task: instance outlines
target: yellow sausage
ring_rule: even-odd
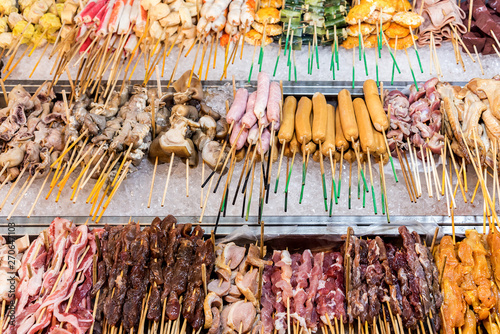
[[[380,132],[383,130],[387,130],[389,126],[389,122],[382,105],[378,90],[377,83],[373,80],[369,79],[363,84],[363,88],[366,104],[367,105],[371,120],[375,129]]]
[[[349,148],[349,144],[346,139],[343,133],[341,124],[340,117],[339,107],[337,105],[337,109],[335,115],[335,144],[336,148],[340,151],[344,150],[344,152],[348,150]]]
[[[306,155],[309,154],[313,154],[315,153],[317,148],[316,144],[312,141],[311,141],[306,144],[302,144],[301,146],[301,150],[303,153],[304,151]]]
[[[310,99],[306,97],[302,97],[299,101],[297,108],[295,119],[295,133],[298,142],[302,144],[310,142],[312,138],[311,120],[310,120],[312,108],[312,103]]]
[[[327,123],[326,129],[327,127],[326,134],[326,140],[322,143],[321,152],[324,156],[329,156],[331,150],[332,154],[336,152],[335,141],[335,115],[334,108],[333,106],[328,104],[327,107],[327,118],[326,125]]]
[[[344,154],[344,159],[349,162],[352,163],[356,161],[356,157],[354,151],[352,149],[348,149]]]
[[[386,148],[384,140],[383,135],[381,132],[377,131],[373,131],[376,145],[375,154],[378,155],[386,153]]]
[[[319,142],[323,142],[326,140],[327,132],[327,106],[326,99],[324,95],[320,93],[315,93],[312,98],[313,112],[312,137],[313,141],[318,144]]]
[[[338,98],[340,117],[343,133],[345,138],[349,141],[353,141],[357,140],[359,135],[358,130],[358,125],[356,121],[352,99],[349,90],[344,89],[339,92]]]
[[[278,135],[279,142],[282,143],[283,141],[288,142],[292,139],[294,133],[295,119],[295,114],[297,102],[295,97],[289,96],[284,100],[283,112],[283,116],[282,121]]]
[[[357,97],[353,102],[354,109],[359,130],[359,136],[361,147],[363,152],[375,152],[376,147],[373,132],[373,128],[371,123],[370,116],[365,103],[363,99]]]
[[[300,153],[300,145],[297,140],[296,135],[294,134],[291,141],[289,143],[289,148],[292,154],[296,153]]]

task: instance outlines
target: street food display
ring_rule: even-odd
[[[498,267],[499,231],[491,224],[488,233],[466,229],[464,237],[445,235],[439,241],[436,228],[431,245],[427,246],[425,236],[413,231],[411,226],[398,226],[399,235],[359,237],[349,227],[343,241],[331,241],[321,249],[308,249],[296,243],[290,250],[257,243],[233,242],[214,242],[214,238],[203,239],[205,232],[199,225],[179,224],[173,215],[163,219],[157,218],[143,227],[132,221],[125,225],[106,225],[102,228],[91,228],[86,224],[78,226],[65,219],[57,218],[30,243],[25,237],[15,241],[26,250],[14,272],[19,278],[14,298],[8,300],[15,312],[5,314],[5,301],[1,317],[3,331],[9,333],[26,333],[50,330],[75,333],[150,332],[170,333],[206,331],[210,333],[251,332],[278,333],[307,331],[313,333],[320,332],[372,331],[386,333],[409,330],[427,333],[454,333],[456,328],[467,333],[479,329],[493,334],[498,328],[498,286]],[[287,237],[283,235],[281,243],[287,243]]]

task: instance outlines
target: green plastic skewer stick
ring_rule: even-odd
[[[376,79],[377,87],[380,87],[379,76],[379,70],[378,63],[376,63]]]
[[[259,55],[258,64],[260,65],[262,64],[263,56],[263,47],[261,46],[259,51]]]
[[[365,177],[363,169],[361,169],[361,176],[364,184],[364,188],[366,191],[367,193],[369,190],[367,186],[367,183]]]
[[[288,54],[287,62],[287,66],[291,66],[291,50]],[[285,49],[286,51],[286,48]]]
[[[380,60],[381,57],[381,52],[383,45],[382,41],[384,40],[382,38],[383,34],[382,27],[381,25],[380,32],[380,33],[378,37],[377,36],[378,40],[378,54]]]
[[[291,67],[292,69],[291,65],[287,66],[289,67],[288,80],[289,81],[291,81]]]
[[[394,83],[395,67],[395,63],[393,63],[392,71],[391,80],[391,85],[395,84]]]
[[[226,193],[228,192],[225,192],[223,196],[223,201],[220,212],[223,212],[226,205],[226,201],[227,202],[226,200],[227,199],[226,197]]]
[[[377,214],[377,209],[376,200],[373,184],[371,185],[372,197],[374,209],[374,213]]]
[[[398,183],[398,181],[397,174],[396,174],[394,165],[393,160],[391,155],[389,155],[389,160],[390,158],[391,165],[395,180],[396,183]]]
[[[285,193],[285,198],[284,211],[287,212],[288,197],[288,193]]]
[[[355,48],[353,48],[353,54],[352,71],[352,88],[354,91],[355,85]]]
[[[359,181],[359,178],[358,180],[357,186],[358,192],[358,199],[362,198],[361,197],[361,193],[360,188],[361,190],[361,185]]]
[[[333,200],[335,197],[336,204],[338,204],[337,200],[336,187],[335,181],[333,177],[332,178],[332,186],[330,202],[329,216],[331,217],[332,216],[333,206]]]
[[[418,85],[416,80],[414,72],[412,68],[410,68],[413,79],[417,92],[418,92],[419,88],[418,90]]]
[[[363,60],[362,59],[361,56],[362,58],[362,44],[361,35],[362,34],[358,33],[358,42],[359,46],[358,44],[359,52],[359,61]]]
[[[423,73],[423,69],[420,57],[419,58],[419,53],[417,49],[415,49],[416,54],[420,69],[421,73]]]
[[[334,44],[332,44],[331,60],[330,61],[330,70],[331,72],[334,68]]]
[[[366,56],[365,50],[363,50],[363,54],[364,64],[366,76],[368,76],[368,70]]]
[[[263,58],[264,54],[263,49],[261,46],[262,58],[262,59],[259,65],[259,72],[263,71],[262,70]]]
[[[332,189],[335,200],[335,204],[338,204],[338,197],[336,191],[336,183],[334,178],[332,176]]]
[[[317,43],[315,47],[316,55],[316,59],[317,69],[320,69],[319,64],[319,57],[318,46]]]
[[[330,202],[329,217],[332,217],[333,200],[333,197],[332,199],[331,197]]]
[[[247,209],[245,217],[245,220],[248,221],[249,215],[250,206],[251,202],[251,197],[253,196],[249,196],[249,199],[247,205]]]
[[[296,82],[297,80],[297,70],[295,62],[294,63],[294,76]]]
[[[278,54],[275,65],[273,73],[273,77],[275,77],[279,61],[280,57],[280,55]]]
[[[279,41],[279,47],[278,54],[277,56],[275,65],[273,73],[273,77],[275,77],[279,61],[281,52],[281,38]]]
[[[290,167],[289,173],[288,174],[287,183],[285,189],[285,193],[288,193],[288,190],[291,176],[293,165],[293,163]]]
[[[366,206],[366,194],[363,190],[363,208],[367,207]]]
[[[326,188],[325,174],[323,172],[322,175],[322,180],[323,194],[324,200],[325,212],[329,211],[328,210],[328,201],[327,203],[328,198]]]
[[[348,209],[351,209],[351,186],[349,186],[349,190],[347,191],[349,191],[348,198]]]
[[[250,83],[252,75],[252,74],[254,63],[252,62],[250,70],[248,79],[248,83]]]
[[[388,44],[387,39],[385,38],[385,34],[384,37],[386,40],[386,43],[388,47],[391,57],[396,68],[399,74],[401,74],[400,68],[399,67],[397,63],[394,55],[389,45]]]

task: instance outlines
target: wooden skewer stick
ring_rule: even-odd
[[[0,172],[0,176],[3,175],[3,174],[8,167],[9,167],[10,163],[10,161],[7,161],[4,166]]]
[[[0,211],[1,211],[5,204],[8,198],[14,189],[24,173],[27,167],[27,163],[23,168],[13,184],[11,186],[4,199],[0,205]]]
[[[158,156],[156,156],[155,161],[153,173],[150,189],[149,197],[148,199],[148,203],[147,207],[150,208],[151,201],[154,185],[155,178],[157,166],[158,164]]]
[[[448,144],[449,150],[449,151],[454,169],[457,176],[458,184],[460,187],[461,192],[463,196],[464,203],[467,203],[467,197],[466,199],[464,188],[462,183],[462,179],[459,175],[453,151],[452,150],[450,142],[447,139],[447,137],[445,137],[445,145]],[[495,161],[496,163],[496,158]]]
[[[283,157],[284,153],[285,146],[286,144],[284,140],[281,143],[282,146],[280,156],[279,162],[277,175],[276,178],[276,182],[274,191],[275,195],[277,192],[279,181],[282,164]],[[0,174],[1,176],[1,172]]]
[[[428,156],[428,158],[431,164],[432,168],[432,174],[434,178],[434,181],[436,193],[438,200],[439,202],[441,198],[439,187],[440,187],[439,184],[436,167],[435,164],[434,158],[432,155],[432,154],[428,148],[426,148]]]
[[[474,51],[476,55],[476,57],[480,67],[482,75],[484,76],[484,71],[479,55],[477,50],[476,45],[473,45]],[[470,0],[471,4],[472,4],[473,0]]]
[[[175,154],[176,153],[171,153],[171,157],[168,172],[167,177],[163,194],[161,205],[161,207],[163,207],[165,202],[165,199],[167,191],[170,178],[173,162],[173,161]]]
[[[22,194],[20,194],[19,198],[12,209],[7,218],[9,221],[14,212],[17,208],[23,197],[32,184],[36,177],[38,176],[39,170],[36,170],[35,174],[31,177],[30,181],[26,188],[23,191],[22,189]]]
[[[398,159],[401,163],[402,170],[405,183],[410,199],[411,202],[416,202],[413,197],[413,193],[410,186],[409,185],[408,179],[406,174],[406,170],[404,165],[398,145],[396,145],[396,148]]]

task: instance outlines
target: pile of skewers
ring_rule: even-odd
[[[437,249],[435,265],[432,255],[436,237],[430,248],[425,246],[416,232],[411,233],[405,226],[398,227],[402,238],[402,247],[378,236],[365,240],[354,236],[349,228],[345,245],[333,244],[323,251],[302,250],[295,244],[293,253],[283,249],[270,252],[261,244],[238,245],[232,242],[215,246],[212,239],[203,240],[204,230],[199,226],[179,225],[173,215],[162,219],[156,218],[141,230],[137,223],[110,226],[90,231],[86,224],[78,227],[66,220],[57,217],[27,248],[18,273],[20,280],[15,296],[15,321],[5,323],[6,333],[25,333],[46,328],[78,333],[110,333],[117,332],[142,333],[147,331],[163,333],[186,333],[190,326],[195,333],[203,327],[210,333],[249,333],[258,330],[264,333],[282,333],[319,332],[344,333],[344,327],[366,333],[371,330],[378,333],[403,332],[403,328],[432,333],[444,328],[447,333],[465,324],[453,325],[451,321],[458,321],[457,313],[469,321],[465,328],[478,316],[485,326],[492,326],[495,321],[492,307],[497,297],[483,298],[483,285],[492,291],[497,288],[491,281],[496,274],[497,231],[489,234],[487,239],[492,255],[485,252],[486,238],[475,231],[467,231],[465,240],[458,244],[460,263],[454,253],[452,239],[445,236]],[[472,273],[476,266],[488,266],[481,276]],[[473,312],[465,317],[464,302],[474,307]],[[438,275],[438,268],[445,268],[445,274]],[[461,287],[448,289],[450,283]],[[36,283],[36,291],[27,288]],[[490,261],[494,272],[488,271]],[[461,275],[460,280],[449,275]]]
[[[205,326],[209,333],[224,333],[231,332],[246,333],[260,329],[261,325],[258,314],[260,310],[259,300],[261,297],[262,269],[273,262],[261,260],[262,253],[266,254],[264,247],[259,248],[256,244],[249,244],[248,252],[244,246],[238,246],[231,242],[227,244],[217,244],[216,249],[215,272],[219,278],[211,280],[207,287],[208,293],[204,300]]]
[[[399,226],[399,232],[403,240],[403,247],[397,247],[390,243],[385,243],[379,236],[372,239],[364,240],[348,234],[346,242],[346,251],[347,301],[347,311],[350,326],[357,323],[358,331],[364,327],[367,334],[371,326],[371,331],[390,332],[389,328],[391,324],[396,332],[404,333],[403,327],[408,329],[426,333],[425,323],[430,333],[439,332],[441,326],[439,312],[442,302],[438,272],[430,250],[421,241],[420,237],[416,232],[410,233],[405,226]]]
[[[426,184],[429,197],[446,198],[448,212],[451,216],[456,205],[456,192],[459,187],[465,202],[473,202],[480,185],[486,204],[487,218],[496,220],[495,205],[498,189],[498,166],[498,84],[498,80],[473,80],[463,89],[439,82],[435,78],[411,88],[409,97],[398,91],[385,92],[379,96],[375,80],[367,80],[364,85],[364,99],[352,99],[347,89],[339,93],[337,109],[328,103],[324,95],[317,93],[312,99],[287,96],[283,103],[280,83],[270,81],[270,76],[262,71],[258,76],[257,90],[250,95],[246,88],[234,89],[234,100],[225,118],[210,109],[203,101],[203,88],[199,79],[188,71],[174,83],[175,92],[162,93],[160,84],[155,88],[135,87],[132,96],[128,93],[131,87],[123,85],[122,90],[93,97],[71,94],[75,102],[69,109],[64,93],[62,101],[55,101],[49,82],[42,85],[32,97],[20,85],[6,95],[9,102],[3,113],[0,161],[2,187],[12,182],[0,208],[10,199],[14,206],[9,215],[9,219],[37,177],[45,179],[27,216],[30,216],[46,184],[50,184],[47,199],[56,187],[56,202],[60,199],[65,185],[71,185],[71,201],[76,202],[78,195],[93,178],[97,180],[87,198],[94,221],[100,219],[123,181],[141,162],[147,154],[155,165],[148,203],[152,202],[157,164],[168,163],[169,176],[175,156],[186,162],[186,178],[201,156],[202,170],[207,166],[212,170],[208,178],[202,177],[201,222],[210,192],[223,188],[218,216],[224,216],[228,205],[229,193],[234,191],[233,206],[240,192],[243,196],[242,215],[248,219],[254,185],[261,169],[258,218],[262,217],[264,204],[268,203],[274,162],[278,161],[274,193],[278,190],[284,156],[288,159],[284,192],[286,212],[290,181],[296,156],[302,156],[302,176],[299,203],[302,202],[311,157],[320,164],[324,208],[331,216],[341,195],[343,160],[349,161],[349,181],[352,174],[352,161],[358,165],[358,199],[371,191],[374,212],[386,214],[389,206],[383,166],[389,162],[397,181],[393,157],[398,158],[410,199],[413,203],[422,196],[422,182]],[[472,164],[479,177],[472,198],[467,199],[466,164]],[[380,165],[380,197],[375,195],[372,163]],[[241,160],[243,166],[236,188],[230,186],[235,166]],[[329,190],[325,169],[325,157],[330,163],[332,181]],[[169,181],[168,175],[160,202],[165,204]],[[438,156],[445,168],[438,172],[434,155]],[[488,174],[492,176],[492,188],[488,189]],[[69,181],[72,174],[77,175],[75,181]],[[341,167],[336,175],[336,163]],[[426,175],[422,181],[420,170]]]
[[[474,230],[466,230],[464,239],[459,242],[455,242],[455,236],[444,236],[435,253],[436,264],[439,270],[441,288],[443,293],[444,300],[441,311],[445,333],[454,333],[457,327],[464,333],[474,332],[480,328],[484,328],[489,334],[498,331],[500,327],[498,310],[497,306],[499,289],[498,284],[499,267],[498,266],[500,245],[499,232],[495,226],[491,225],[488,234],[481,234]]]
[[[76,333],[85,333],[92,325],[92,307],[89,293],[93,283],[92,278],[92,270],[93,258],[97,251],[96,239],[102,233],[102,229],[95,229],[91,232],[86,224],[76,227],[72,222],[57,217],[30,245],[24,254],[18,272],[19,280],[15,292],[14,311],[11,320],[7,319],[2,325],[2,332],[16,334],[42,331],[46,328],[55,327]]]
[[[453,0],[439,3],[422,1],[411,4],[407,1],[363,1],[350,8],[345,1],[312,1],[284,3],[274,0],[256,4],[253,0],[209,1],[198,3],[194,0],[163,3],[152,0],[142,1],[92,0],[83,4],[75,1],[53,2],[40,0],[15,2],[5,0],[0,6],[0,12],[4,15],[0,21],[0,45],[9,58],[3,70],[5,81],[25,55],[31,55],[36,47],[44,47],[32,73],[39,65],[50,43],[55,43],[48,58],[56,58],[51,70],[55,83],[65,72],[72,81],[67,66],[80,65],[77,81],[96,81],[100,84],[102,76],[108,76],[108,88],[123,73],[125,78],[131,77],[138,62],[144,58],[145,72],[144,82],[148,81],[163,58],[162,77],[165,69],[165,59],[171,54],[174,44],[179,46],[176,65],[171,69],[170,84],[173,80],[182,53],[186,56],[195,48],[196,52],[191,73],[195,72],[199,51],[202,55],[197,73],[200,78],[205,68],[207,77],[213,55],[215,68],[218,42],[226,49],[221,77],[227,78],[228,66],[234,62],[240,46],[242,59],[244,42],[260,47],[258,59],[261,65],[266,44],[281,40],[275,68],[278,64],[282,46],[284,46],[284,56],[288,52],[289,81],[292,79],[292,65],[296,71],[296,65],[289,53],[306,43],[309,58],[308,74],[312,74],[314,60],[319,70],[318,46],[332,44],[331,68],[335,80],[334,62],[339,63],[338,54],[339,42],[347,48],[359,47],[359,59],[366,61],[365,47],[377,47],[380,59],[383,44],[387,44],[395,67],[400,71],[393,54],[398,50],[414,46],[422,74],[423,69],[417,49],[417,38],[421,46],[429,44],[434,61],[438,63],[436,49],[444,39],[452,39],[457,61],[465,69],[459,50],[461,46],[475,63],[471,52],[492,53],[500,48],[497,36],[500,30],[497,22],[496,5],[489,3],[490,13],[484,4],[461,4],[468,7],[468,30],[463,22],[466,15]],[[30,45],[15,62],[16,54],[22,44]],[[485,49],[486,38],[476,35],[479,30],[489,38]],[[476,49],[469,41],[478,41]],[[94,85],[90,91],[100,93]],[[438,76],[442,74],[437,65]]]
[[[94,324],[91,332],[103,333],[120,329],[132,333],[143,333],[146,327],[150,330],[171,333],[186,332],[187,321],[195,332],[204,327],[203,302],[205,297],[207,281],[211,274],[215,258],[212,239],[203,240],[204,231],[199,225],[192,229],[191,225],[179,225],[173,216],[168,216],[164,219],[155,218],[152,223],[141,231],[138,224],[133,223],[123,226],[106,226],[100,240],[101,250],[96,263],[97,279],[90,292],[94,297]],[[181,317],[185,320],[181,324]]]

